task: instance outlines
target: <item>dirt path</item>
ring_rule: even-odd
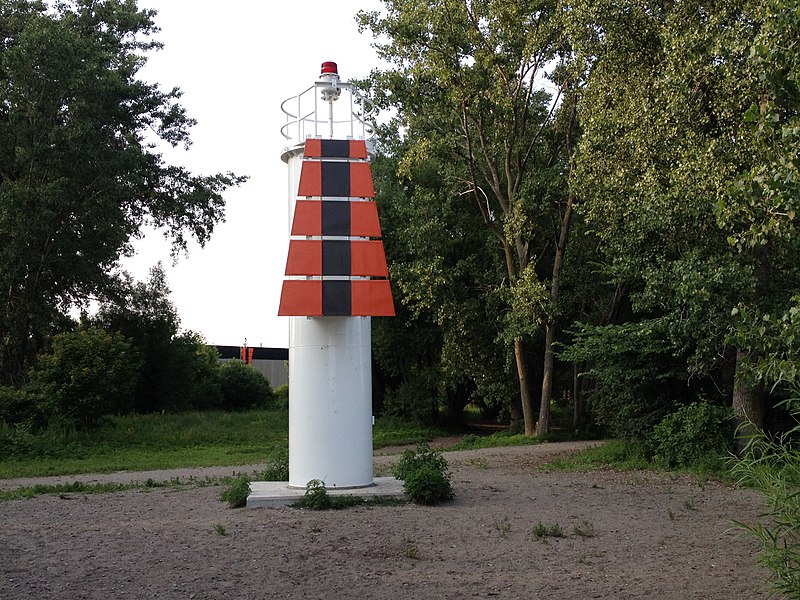
[[[456,501],[437,507],[404,506],[360,508],[331,512],[311,512],[288,508],[231,510],[217,500],[222,487],[157,488],[110,494],[50,496],[0,503],[0,599],[145,598],[373,598],[377,599],[504,598],[586,598],[743,599],[767,597],[758,589],[766,574],[755,565],[755,544],[730,530],[731,519],[755,520],[762,507],[758,497],[750,491],[645,472],[598,471],[589,473],[544,472],[538,467],[550,457],[580,448],[574,443],[446,453],[453,470]],[[537,524],[560,525],[565,537],[537,541],[531,531]],[[182,470],[158,477],[206,477],[208,471]],[[397,455],[375,456],[376,471],[387,468]],[[153,475],[127,473],[127,480],[145,480]]]

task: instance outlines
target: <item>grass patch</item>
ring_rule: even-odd
[[[492,434],[483,436],[472,434],[465,435],[462,440],[454,444],[442,449],[446,451],[469,450],[498,447],[528,445],[542,443],[542,440],[538,438],[521,434],[513,434],[507,431],[500,431]]]
[[[406,421],[391,417],[382,417],[377,419],[373,431],[373,448],[379,448],[398,445],[414,445],[430,441],[437,437],[442,437],[449,434],[448,430],[442,427],[432,426]]]
[[[690,466],[682,468],[668,469],[661,463],[654,461],[645,444],[626,440],[608,440],[600,446],[592,448],[567,456],[556,458],[543,466],[543,470],[566,471],[578,472],[606,468],[622,470],[638,470],[667,471],[695,476],[701,484],[704,480],[713,479],[728,483],[734,481],[726,461],[715,457],[705,458]]]
[[[645,447],[638,443],[622,440],[609,440],[600,446],[592,448],[567,456],[555,458],[544,466],[545,470],[570,471],[587,471],[602,468],[613,468],[625,470],[642,470],[654,467],[648,459]]]
[[[39,484],[17,488],[10,490],[0,490],[0,501],[26,499],[45,494],[57,494],[61,495],[74,494],[92,494],[118,492],[136,489],[195,487],[204,487],[226,483],[231,478],[212,478],[181,480],[177,478],[166,482],[156,482],[150,479],[144,482],[120,483],[87,483],[76,481],[63,484]]]
[[[98,430],[90,433],[67,430],[50,429],[37,435],[16,434],[13,438],[0,430],[0,449],[5,460],[0,461],[0,478],[48,476],[94,472],[101,473],[122,470],[136,471],[205,466],[230,466],[263,461],[265,457],[288,444],[288,410],[257,410],[241,412],[190,412],[179,414],[159,414],[112,417]]]
[[[274,460],[288,449],[288,409],[270,409],[235,412],[214,411],[121,416],[109,417],[101,428],[91,433],[55,428],[34,435],[0,426],[0,479],[124,471],[136,471],[209,466],[237,466]],[[443,428],[414,424],[390,418],[380,418],[374,428],[374,447],[420,443],[448,433]],[[289,478],[277,471],[268,478],[280,480]]]

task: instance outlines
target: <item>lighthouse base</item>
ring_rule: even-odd
[[[247,499],[246,508],[273,507],[287,506],[298,502],[304,495],[306,491],[290,486],[285,482],[251,482],[250,487],[251,492]],[[325,490],[331,496],[359,497],[367,501],[376,498],[387,498],[406,499],[403,488],[403,481],[392,477],[375,477],[372,486],[354,489],[329,488]]]

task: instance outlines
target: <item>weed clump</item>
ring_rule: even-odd
[[[250,492],[250,475],[241,475],[235,479],[229,488],[221,493],[220,500],[228,503],[230,508],[242,508],[246,506],[246,502]]]
[[[404,481],[404,492],[416,503],[424,505],[431,505],[454,498],[454,492],[450,481],[451,477],[448,465],[440,452],[433,450],[426,444],[421,444],[414,450],[405,450],[393,472],[394,476]]]
[[[324,482],[318,479],[312,479],[307,484],[305,494],[295,505],[300,508],[304,508],[312,510],[326,510],[331,508],[333,503],[331,497],[328,493]]]

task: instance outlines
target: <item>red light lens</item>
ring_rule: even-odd
[[[322,63],[321,74],[327,74],[329,73],[338,74],[338,70],[337,63],[328,61]]]

